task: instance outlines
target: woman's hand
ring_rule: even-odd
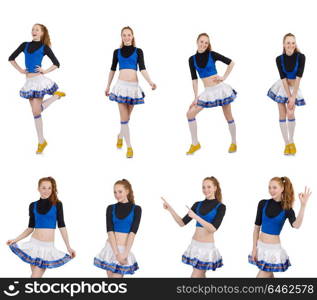
[[[13,244],[16,243],[16,240],[14,239],[10,240],[9,240],[5,243],[9,246]]]
[[[306,206],[308,200],[311,195],[312,192],[311,191],[309,188],[305,187],[305,189],[303,193],[299,193],[298,196],[302,206]]]
[[[162,197],[161,198],[163,201],[163,207],[164,209],[169,210],[170,208],[170,206],[168,202]]]
[[[157,87],[158,86],[154,83],[152,82],[148,83],[150,84],[152,90],[155,90]]]
[[[108,97],[110,94],[110,87],[107,87],[105,91],[105,95]]]
[[[28,73],[26,69],[23,69],[19,70],[20,73],[26,75]]]
[[[256,263],[257,259],[257,248],[255,248],[257,247],[253,248],[251,256],[253,261],[255,261]]]
[[[127,257],[124,255],[120,253],[119,252],[116,256],[117,261],[122,265],[126,265],[127,263]]]
[[[74,251],[73,249],[69,247],[68,249],[67,247],[68,252],[73,259],[76,255],[75,249]]]
[[[213,77],[213,80],[220,83],[221,82],[222,82],[226,79],[222,76],[217,75]]]
[[[45,71],[42,67],[39,66],[35,69],[37,73],[45,74],[46,73],[46,69]]]
[[[189,207],[186,205],[186,206],[188,210],[188,216],[193,219],[196,219],[197,218],[197,214]]]
[[[288,98],[288,101],[287,106],[289,110],[293,110],[294,109],[295,101],[295,97],[296,96],[292,95]]]

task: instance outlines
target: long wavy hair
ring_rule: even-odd
[[[284,210],[288,210],[292,208],[295,199],[294,195],[294,191],[293,186],[289,178],[285,176],[283,177],[275,177],[270,180],[272,181],[276,181],[280,186],[284,188],[283,192],[282,193],[282,197],[281,201],[282,207]]]

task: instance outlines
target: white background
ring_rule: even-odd
[[[201,182],[204,177],[213,175],[220,181],[227,210],[223,223],[214,238],[224,260],[224,266],[215,272],[209,271],[207,276],[230,277],[254,277],[258,269],[248,263],[247,257],[252,247],[252,235],[258,200],[269,198],[267,187],[270,178],[274,176],[289,176],[298,194],[308,185],[317,193],[315,172],[316,138],[315,128],[316,100],[314,95],[317,45],[315,37],[316,19],[312,1],[206,1],[128,1],[1,1],[0,8],[2,15],[0,19],[1,42],[0,53],[1,108],[0,113],[1,142],[0,155],[0,189],[1,213],[0,254],[1,260],[0,277],[29,277],[30,268],[11,252],[5,244],[6,240],[14,238],[28,226],[28,204],[38,199],[37,182],[41,176],[53,176],[57,180],[60,198],[63,202],[65,219],[72,247],[77,251],[77,258],[61,268],[46,271],[45,277],[103,277],[107,273],[93,266],[94,255],[101,250],[107,237],[105,215],[107,205],[114,203],[113,184],[117,179],[126,178],[132,182],[137,204],[142,205],[143,215],[133,248],[140,267],[135,276],[144,277],[189,277],[192,268],[181,263],[181,255],[190,242],[195,227],[194,221],[181,229],[162,207],[160,196],[164,196],[182,217],[186,212],[185,206],[202,199]],[[188,59],[196,50],[196,37],[201,32],[209,32],[213,49],[234,60],[236,64],[227,82],[238,91],[238,96],[232,106],[237,129],[238,151],[235,155],[226,153],[230,143],[229,132],[221,108],[205,109],[197,118],[201,150],[191,157],[185,155],[191,142],[185,113],[193,98]],[[53,50],[61,64],[60,69],[48,75],[67,93],[67,97],[53,104],[43,115],[45,135],[49,145],[42,156],[35,156],[37,138],[28,101],[19,97],[19,90],[26,80],[7,61],[8,57],[22,42],[31,40],[31,27],[36,22],[44,23],[49,28]],[[119,152],[114,145],[120,124],[117,105],[103,95],[114,49],[120,45],[120,29],[127,24],[134,29],[137,46],[143,49],[148,72],[158,88],[153,92],[140,74],[140,83],[146,94],[146,104],[135,107],[130,123],[131,136],[135,154],[132,160],[125,159],[125,149]],[[306,55],[307,60],[301,87],[308,106],[296,109],[297,124],[295,138],[298,151],[296,157],[283,157],[283,142],[279,128],[277,105],[265,95],[268,89],[279,77],[274,58],[282,52],[282,36],[289,32],[295,33],[300,50]],[[281,235],[282,244],[289,254],[292,265],[286,273],[276,276],[299,277],[316,276],[316,200],[314,193],[308,204],[302,228],[292,229],[287,220]],[[56,247],[65,250],[62,239],[56,231]],[[224,73],[225,66],[217,62],[218,74]],[[299,212],[299,202],[296,197],[294,211]],[[49,67],[51,62],[45,57],[44,66]],[[24,66],[22,53],[17,61]]]

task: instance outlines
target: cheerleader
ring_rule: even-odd
[[[229,153],[237,152],[236,133],[236,126],[232,115],[230,102],[233,102],[236,97],[237,92],[224,82],[227,78],[232,70],[234,63],[231,59],[227,58],[216,52],[212,51],[209,36],[205,33],[200,33],[197,39],[197,46],[198,48],[196,54],[189,58],[189,63],[194,94],[194,99],[187,112],[187,117],[192,140],[192,143],[187,154],[192,154],[201,148],[197,135],[197,125],[195,117],[204,108],[209,108],[218,106],[222,107],[223,112],[228,124],[231,137],[231,144],[229,148]],[[224,75],[222,76],[217,75],[215,63],[218,60],[228,65],[227,69]],[[198,94],[198,84],[197,75],[196,71],[201,79],[202,79],[205,89],[202,94]]]
[[[182,262],[193,267],[191,277],[204,278],[207,270],[215,270],[223,266],[223,263],[221,255],[219,251],[215,246],[214,239],[214,234],[220,226],[226,211],[226,206],[222,202],[222,195],[220,185],[217,179],[212,176],[204,179],[202,185],[202,190],[206,200],[195,202],[191,209],[188,206],[189,212],[182,218],[178,215],[167,201],[162,197],[164,209],[168,210],[178,225],[182,227],[189,223],[192,219],[196,220],[196,229],[191,242],[187,249],[182,256]]]
[[[299,228],[302,223],[307,202],[311,194],[311,190],[305,187],[305,191],[298,195],[301,205],[297,218],[296,217],[293,209],[294,197],[294,191],[291,181],[286,177],[273,177],[269,184],[269,192],[272,198],[268,200],[261,200],[258,205],[257,213],[253,237],[253,246],[252,253],[248,256],[249,263],[256,265],[260,270],[256,276],[260,278],[274,278],[273,272],[285,272],[291,264],[288,256],[286,252],[281,246],[279,237],[285,221],[287,218],[293,228]]]
[[[94,265],[97,267],[107,271],[107,276],[110,278],[121,278],[126,274],[133,274],[139,267],[134,255],[131,250],[137,232],[139,227],[141,216],[141,207],[135,204],[133,190],[129,180],[123,179],[116,182],[114,186],[114,195],[117,201],[118,202],[107,207],[106,215],[108,238],[104,247],[101,251],[94,259]]]
[[[281,78],[269,89],[267,96],[278,103],[279,115],[279,121],[280,127],[285,144],[284,155],[296,155],[296,147],[294,141],[294,134],[296,122],[295,121],[295,106],[302,106],[306,104],[301,91],[299,87],[301,79],[303,75],[305,64],[305,55],[300,52],[297,46],[295,36],[289,32],[283,39],[283,54],[277,57],[276,60],[277,67]]]
[[[51,48],[50,47],[51,45],[49,33],[46,27],[41,24],[35,24],[32,29],[32,41],[23,43],[13,52],[9,58],[9,60],[13,67],[21,73],[26,75],[26,81],[20,92],[20,96],[29,100],[34,118],[38,139],[38,147],[36,153],[41,154],[47,145],[47,142],[44,137],[43,132],[43,123],[41,114],[43,110],[47,109],[51,104],[65,95],[65,93],[58,90],[58,85],[50,79],[43,75],[46,74],[60,67],[60,65]],[[25,69],[20,67],[15,60],[16,58],[21,52],[24,52],[25,58]],[[42,61],[45,54],[49,57],[53,65],[47,69],[42,68]],[[52,96],[44,100],[43,99],[45,95],[50,95]]]
[[[7,241],[7,245],[9,246],[13,253],[17,255],[21,260],[31,265],[32,278],[38,278],[42,277],[46,269],[55,268],[59,267],[70,261],[76,255],[75,251],[71,248],[64,220],[62,203],[57,196],[57,188],[55,180],[51,177],[40,178],[38,185],[38,190],[40,194],[40,200],[31,203],[29,207],[29,224],[27,229],[16,238]],[[69,255],[55,248],[54,243],[54,238],[56,226],[57,222],[61,234],[67,248]],[[18,245],[17,243],[21,240],[29,236],[32,233],[31,239],[27,242]]]
[[[130,140],[129,123],[130,117],[135,104],[143,104],[145,95],[138,83],[137,71],[138,67],[141,73],[154,91],[156,88],[156,84],[152,82],[147,71],[146,70],[144,62],[144,58],[142,49],[136,47],[133,29],[127,26],[121,29],[121,39],[122,39],[120,48],[114,51],[111,69],[108,78],[108,82],[105,93],[109,98],[109,99],[118,103],[120,116],[121,128],[117,138],[117,148],[121,149],[123,145],[123,139],[124,137],[127,147],[126,158],[133,158],[133,151]],[[116,69],[118,62],[120,71],[118,80],[110,93],[110,88]]]

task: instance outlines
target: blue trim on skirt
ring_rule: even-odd
[[[268,263],[263,260],[259,261],[254,261],[251,256],[250,254],[248,257],[248,259],[249,263],[257,266],[260,270],[270,272],[285,272],[291,264],[289,259],[286,260],[285,263],[276,264]]]
[[[17,255],[21,260],[25,262],[43,269],[50,268],[56,268],[61,266],[65,264],[71,260],[72,259],[70,255],[66,254],[63,258],[57,260],[51,261],[44,260],[38,257],[34,258],[30,256],[19,248],[17,244],[13,244],[9,246],[13,253]]]
[[[201,261],[196,258],[191,258],[184,255],[182,257],[182,262],[186,264],[190,265],[197,269],[202,270],[211,270],[215,271],[218,267],[219,268],[223,266],[223,264],[222,258],[219,260],[215,262],[205,262]]]
[[[113,94],[115,93],[110,93],[109,100],[114,101],[119,103],[123,103],[131,105],[142,104],[144,104],[144,99],[145,95],[142,91],[142,97],[140,98],[125,97],[118,95]]]
[[[229,104],[234,101],[235,97],[236,98],[237,93],[234,89],[233,92],[230,96],[223,99],[219,99],[212,101],[207,101],[199,100],[198,98],[197,105],[206,108],[208,108],[220,106],[224,106]]]
[[[120,274],[124,275],[125,274],[134,274],[135,271],[139,269],[138,263],[136,262],[132,265],[128,266],[118,265],[120,264],[110,263],[105,261],[101,261],[101,260],[95,257],[94,260],[94,264],[95,266],[105,270],[111,271],[111,272]]]
[[[288,101],[288,97],[284,97],[276,95],[271,89],[270,89],[267,94],[268,97],[278,103],[287,103]],[[304,99],[295,99],[295,105],[300,106],[306,105],[306,103]]]
[[[27,99],[34,98],[42,98],[46,95],[52,95],[58,90],[58,86],[55,82],[54,84],[51,88],[42,90],[40,91],[34,90],[24,91],[20,90],[20,96]]]

